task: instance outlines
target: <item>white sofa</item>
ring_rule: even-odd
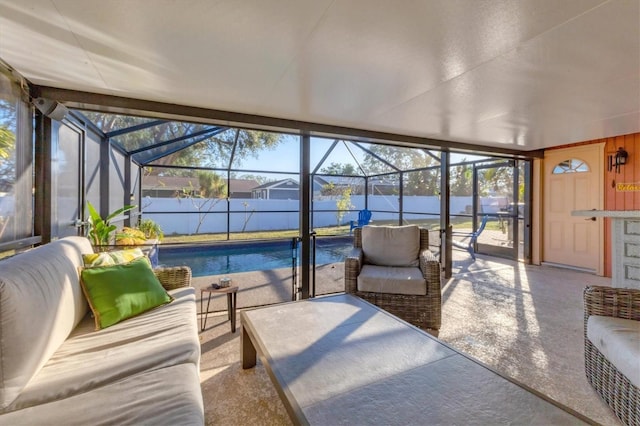
[[[39,247],[0,262],[0,425],[7,425],[96,425],[105,424],[202,425],[205,421],[199,377],[200,346],[197,329],[195,291],[191,286],[168,290],[175,300],[170,303],[96,332],[86,300],[79,283],[78,267],[82,265],[82,254],[93,252],[89,240],[81,237],[69,237]],[[182,283],[190,283],[190,270],[185,267],[154,271],[166,289],[180,274]]]

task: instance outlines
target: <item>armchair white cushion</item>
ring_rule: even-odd
[[[596,391],[615,413],[622,423],[628,425],[640,425],[640,290],[605,286],[587,286],[584,291],[584,315],[585,371],[587,379]]]
[[[395,267],[371,265],[364,265],[360,273],[357,278],[357,291],[393,294],[418,295],[427,295],[427,284],[422,272],[418,267]]]
[[[599,315],[593,315],[588,317],[587,328],[587,337],[600,352],[636,387],[640,387],[640,321]]]

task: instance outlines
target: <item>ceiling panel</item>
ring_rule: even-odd
[[[491,146],[528,150],[640,131],[640,0],[404,0],[398,3],[385,0],[131,0],[0,0],[0,58],[35,84],[192,106]]]
[[[29,2],[20,3],[2,1],[0,5],[0,58],[16,69],[25,77],[32,81],[47,85],[70,86],[87,89],[104,87],[98,71],[90,62],[85,52],[79,45],[76,38],[70,31],[64,18],[49,1]]]

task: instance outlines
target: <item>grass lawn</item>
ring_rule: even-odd
[[[299,230],[280,230],[278,231],[262,231],[235,233],[229,233],[228,240],[249,240],[282,239],[293,238],[299,236]],[[215,234],[175,235],[166,235],[162,242],[166,244],[179,243],[198,243],[212,241],[227,241],[227,233],[218,233]],[[315,230],[317,236],[344,236],[349,235],[349,225],[336,226],[319,228]],[[452,224],[454,229],[465,229],[470,230],[472,226],[470,218],[452,218]],[[434,230],[439,229],[439,221],[435,220],[426,220],[415,224]],[[486,224],[486,229],[500,230],[501,226],[498,220],[491,220]],[[390,221],[375,221],[371,224],[378,225],[394,225],[397,223]]]

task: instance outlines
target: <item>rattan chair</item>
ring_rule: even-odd
[[[190,267],[186,266],[176,266],[174,267],[159,267],[154,269],[154,273],[166,291],[184,287],[191,287],[192,272]]]
[[[429,249],[429,233],[427,229],[420,229],[419,269],[426,281],[427,287],[427,295],[414,295],[358,291],[358,276],[366,260],[362,247],[362,228],[354,228],[354,247],[345,260],[345,292],[353,294],[369,302],[418,327],[425,329],[439,330],[441,323],[441,267],[439,262]]]
[[[640,390],[635,386],[609,362],[592,342],[587,338],[587,321],[591,315],[615,317],[640,321],[640,290],[594,286],[589,286],[584,289],[584,329],[585,351],[585,368],[586,376],[589,382],[625,425],[640,425]]]

